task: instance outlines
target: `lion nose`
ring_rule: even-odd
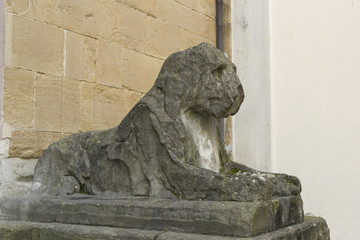
[[[237,88],[236,95],[237,96],[233,99],[235,99],[239,97],[241,99],[241,103],[243,101],[244,97],[244,93],[243,88],[241,83],[240,83]]]
[[[238,90],[238,87],[234,92],[233,90],[232,97],[234,100],[237,99],[237,98],[240,93]]]
[[[236,85],[230,88],[230,90],[227,94],[227,95],[231,102],[233,102],[237,100],[238,100],[238,98],[242,93],[242,89],[241,85],[240,85],[236,87]]]

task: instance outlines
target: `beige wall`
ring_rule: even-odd
[[[121,0],[61,0],[48,1],[42,0],[6,0],[5,5],[6,29],[3,118],[2,138],[10,139],[10,157],[36,158],[48,144],[70,133],[110,128],[117,125],[134,104],[150,89],[165,58],[171,53],[205,41],[215,44],[215,5],[214,1],[162,0],[137,1]]]
[[[273,136],[273,155],[274,171],[286,172],[296,175],[301,179],[303,186],[303,196],[305,211],[325,217],[329,225],[333,240],[358,240],[360,235],[360,194],[359,190],[360,182],[359,174],[360,146],[360,113],[359,109],[360,97],[360,0],[344,0],[338,1],[318,0],[314,1],[308,0],[299,1],[293,0],[276,0],[271,2],[271,52]]]

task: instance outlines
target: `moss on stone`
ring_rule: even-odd
[[[227,175],[234,175],[240,172],[241,173],[246,173],[247,171],[243,169],[237,168],[230,168],[228,169],[224,169],[222,173],[226,174]]]

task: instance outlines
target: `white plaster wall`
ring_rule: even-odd
[[[360,0],[273,0],[270,5],[272,94],[273,170],[279,172],[284,172],[296,175],[301,179],[303,186],[303,197],[305,210],[324,217],[327,221],[330,228],[332,240],[360,240],[360,179],[359,175],[360,167]]]
[[[271,154],[270,107],[270,82],[269,59],[269,13],[267,0],[232,0],[232,39],[233,61],[237,67],[239,77],[243,85],[245,93],[245,99],[238,114],[235,115],[233,132],[234,138],[234,160],[255,168],[261,170],[269,170],[271,166],[270,158]]]

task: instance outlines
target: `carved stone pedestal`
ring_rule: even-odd
[[[260,202],[203,201],[192,201],[138,198],[122,199],[104,199],[87,195],[75,195],[67,197],[51,196],[36,196],[28,195],[21,197],[1,200],[0,205],[2,222],[0,220],[0,239],[137,239],[248,239],[329,239],[329,233],[325,221],[319,218],[303,218],[302,203],[301,198],[296,196],[275,198],[270,201]]]
[[[52,239],[61,240],[75,239],[78,240],[150,240],[280,240],[318,240],[329,239],[329,232],[325,220],[321,218],[310,217],[306,217],[303,223],[294,225],[254,237],[246,238],[228,237],[212,235],[194,234],[185,233],[148,230],[130,229],[113,227],[95,226],[55,223],[43,223],[16,221],[0,221],[0,239],[13,240],[27,239],[36,240]]]

